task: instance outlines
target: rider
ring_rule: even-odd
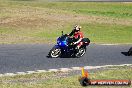
[[[83,33],[80,31],[81,27],[82,26],[76,25],[72,31],[69,35],[71,37],[73,34],[73,44],[76,45],[76,48],[74,49],[79,50],[80,46],[84,43],[82,42],[81,42],[83,38]]]

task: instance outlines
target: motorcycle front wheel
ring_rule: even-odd
[[[50,57],[55,58],[57,58],[61,56],[61,49],[59,48],[53,48],[50,52],[50,54],[49,52]]]

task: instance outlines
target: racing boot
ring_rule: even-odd
[[[76,46],[75,49],[75,53],[78,53],[79,51],[79,46]]]

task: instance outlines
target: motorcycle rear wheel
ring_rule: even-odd
[[[83,56],[86,52],[86,48],[84,47],[80,48],[79,50],[75,55],[75,57],[79,58]]]

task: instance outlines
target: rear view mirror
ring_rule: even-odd
[[[63,36],[63,31],[61,31],[62,33]]]

